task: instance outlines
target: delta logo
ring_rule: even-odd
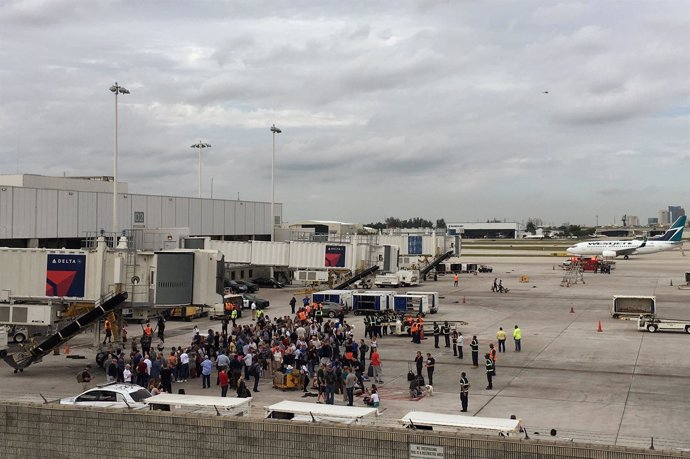
[[[85,263],[86,259],[85,255],[63,255],[49,254],[47,261],[46,284],[46,296],[59,297],[84,297],[85,287]]]

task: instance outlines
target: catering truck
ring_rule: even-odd
[[[626,317],[637,317],[641,315],[648,316],[656,316],[656,296],[650,296],[616,295],[614,295],[613,298],[611,310],[611,314],[613,318]]]

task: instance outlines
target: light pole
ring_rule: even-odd
[[[114,146],[113,169],[113,194],[112,217],[113,247],[117,245],[118,224],[117,221],[117,187],[118,177],[117,173],[118,169],[118,94],[130,94],[130,91],[115,82],[109,89],[115,96],[115,112],[114,135]]]
[[[203,148],[211,148],[211,144],[205,143],[200,140],[198,143],[191,145],[191,148],[194,148],[198,149],[199,166],[198,169],[198,197],[201,198],[202,196],[202,164],[201,153]]]
[[[275,153],[275,135],[283,132],[273,124],[270,129],[272,133],[273,146],[272,150],[271,179],[272,184],[271,211],[271,241],[273,242],[275,239],[275,215],[274,211],[275,201],[275,184],[274,175]]]

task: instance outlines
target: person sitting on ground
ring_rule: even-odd
[[[423,392],[420,385],[421,384],[420,379],[419,377],[414,377],[410,382],[409,386],[410,392],[410,396],[413,398],[418,398],[422,396]]]
[[[374,383],[369,390],[365,392],[368,394],[364,396],[363,400],[365,404],[371,407],[379,407],[380,403],[380,399],[378,394],[376,385]]]

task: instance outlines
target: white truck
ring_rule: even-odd
[[[649,316],[656,316],[656,296],[650,296],[616,295],[614,295],[613,298],[611,310],[611,314],[613,318],[625,317],[632,318],[630,317]]]
[[[690,320],[663,319],[652,316],[639,315],[637,323],[637,327],[639,331],[648,331],[652,333],[659,331],[674,331],[690,333]]]
[[[395,273],[383,273],[376,275],[374,282],[375,287],[386,287],[415,286],[419,285],[419,270],[400,270]]]

